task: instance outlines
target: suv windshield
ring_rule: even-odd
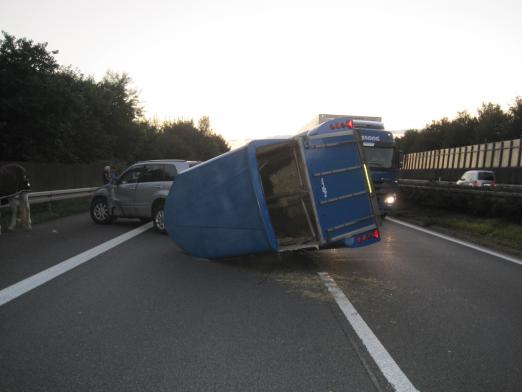
[[[364,151],[370,168],[392,168],[393,160],[394,149],[390,147],[373,147],[365,146]]]
[[[142,173],[143,167],[136,167],[129,170],[122,175],[119,179],[119,183],[123,184],[132,183],[136,183],[140,177]]]

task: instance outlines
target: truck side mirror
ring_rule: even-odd
[[[400,150],[399,149],[398,155],[399,163],[398,161],[399,167],[400,168],[404,167],[403,166],[404,160],[404,151]]]

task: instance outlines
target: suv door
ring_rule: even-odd
[[[174,180],[178,173],[178,168],[176,164],[165,164],[164,167],[166,179],[166,181],[170,181],[170,182],[174,181]],[[179,169],[182,170],[183,170],[183,168]]]
[[[140,217],[151,217],[151,212],[152,204],[156,197],[155,194],[163,189],[169,189],[171,184],[165,172],[163,164],[149,164],[145,165],[143,174],[138,183],[136,194],[136,214]]]
[[[120,208],[124,216],[135,216],[136,212],[136,206],[135,195],[139,178],[141,177],[143,170],[143,166],[137,166],[128,170],[119,177],[116,183],[112,188],[113,192],[112,197],[114,204]]]

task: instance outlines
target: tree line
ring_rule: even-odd
[[[507,111],[503,111],[499,104],[483,103],[475,117],[465,111],[461,112],[452,120],[445,118],[431,123],[421,130],[407,130],[402,137],[396,138],[398,148],[406,153],[425,151],[506,140],[522,138],[522,97],[517,97]]]
[[[138,160],[172,158],[192,160],[205,160],[230,150],[229,146],[222,136],[213,131],[208,117],[202,117],[196,126],[193,120],[182,120],[159,122],[145,119],[137,92],[131,88],[131,80],[128,74],[109,72],[99,81],[90,76],[83,75],[79,70],[59,65],[55,57],[58,52],[49,50],[46,43],[36,43],[26,38],[17,38],[3,31],[0,40],[0,161],[26,161],[72,163],[86,163],[101,162],[127,164]]]

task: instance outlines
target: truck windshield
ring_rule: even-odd
[[[392,168],[393,163],[393,159],[394,149],[391,147],[384,148],[382,147],[370,147],[366,146],[368,147],[364,147],[365,154],[370,168]]]

